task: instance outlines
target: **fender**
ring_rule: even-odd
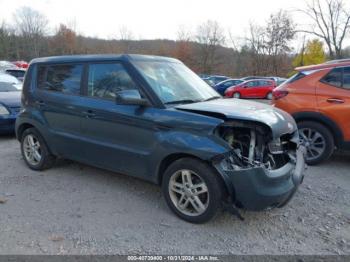
[[[298,122],[306,120],[319,122],[329,128],[332,133],[334,138],[335,144],[337,147],[341,146],[344,142],[344,138],[343,134],[341,130],[338,126],[333,120],[321,113],[317,112],[300,112],[292,115],[294,118],[296,122]]]
[[[184,157],[193,157],[207,162],[212,166],[211,159],[218,155],[221,155],[231,150],[227,143],[213,134],[208,136],[204,134],[183,132],[179,131],[173,131],[175,132],[162,133],[162,137],[159,144],[155,150],[156,154],[155,153],[150,162],[149,169],[152,174],[157,174],[154,178],[154,183],[160,183],[162,179],[162,175],[168,165],[179,158]]]
[[[32,126],[37,129],[47,143],[47,145],[50,145],[50,150],[53,154],[57,154],[57,153],[51,142],[50,144],[51,138],[50,133],[47,129],[45,123],[44,125],[44,120],[37,117],[29,117],[28,112],[25,111],[21,113],[21,117],[17,117],[15,127],[16,138],[20,141],[20,139],[21,133],[25,130],[22,130],[23,126],[28,125]],[[32,112],[31,116],[35,115]]]

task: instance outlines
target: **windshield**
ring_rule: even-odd
[[[193,72],[182,63],[164,62],[151,61],[151,62],[140,61],[135,63],[135,65],[164,104],[176,104],[198,102],[218,98],[221,96]]]
[[[12,83],[4,82],[0,82],[0,92],[6,92],[17,91],[21,91],[20,88],[20,86],[16,84]]]

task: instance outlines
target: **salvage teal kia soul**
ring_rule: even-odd
[[[235,99],[224,99],[181,62],[171,58],[136,55],[84,55],[41,58],[32,60],[25,78],[22,96],[22,110],[16,121],[16,133],[25,162],[33,170],[43,170],[51,167],[57,157],[70,159],[116,172],[133,176],[161,185],[164,197],[171,210],[182,219],[195,223],[202,223],[211,219],[222,206],[239,216],[239,209],[258,211],[285,205],[292,197],[303,180],[304,164],[303,149],[299,144],[297,127],[292,117],[283,111],[264,104]]]

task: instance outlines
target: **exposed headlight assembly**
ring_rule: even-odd
[[[3,115],[1,116],[5,115],[9,115],[10,113],[8,109],[4,106],[0,104],[0,115]]]
[[[272,154],[282,154],[283,152],[283,147],[280,139],[279,138],[272,141],[268,144],[269,149]]]

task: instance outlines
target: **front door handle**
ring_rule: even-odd
[[[83,113],[86,118],[91,118],[95,116],[96,116],[96,112],[95,114],[94,111],[90,110],[86,110],[88,111],[84,111]]]
[[[328,98],[327,101],[328,103],[339,104],[346,102],[342,99],[336,98]]]

